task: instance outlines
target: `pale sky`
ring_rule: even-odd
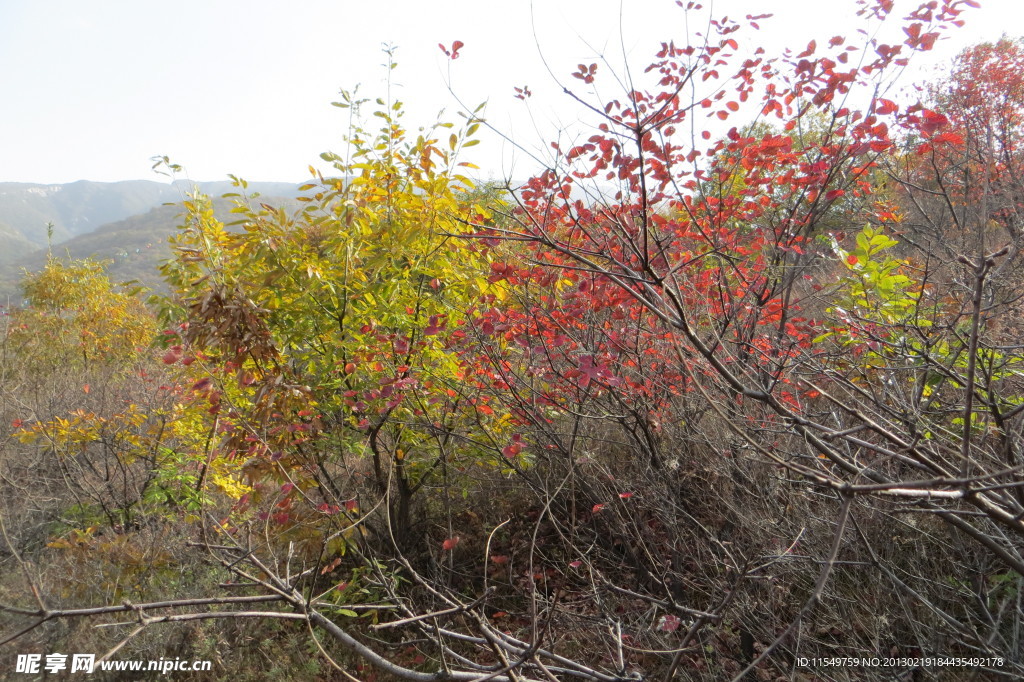
[[[223,180],[230,173],[252,180],[304,181],[323,150],[341,151],[346,114],[331,105],[339,90],[361,83],[364,96],[384,95],[383,42],[398,45],[395,93],[408,104],[407,124],[428,125],[442,108],[452,117],[466,106],[488,101],[488,119],[530,148],[543,148],[560,126],[573,126],[577,113],[554,79],[579,84],[567,76],[579,62],[595,62],[601,54],[620,64],[624,53],[635,69],[648,64],[653,45],[672,39],[685,44],[683,14],[671,0],[457,0],[305,0],[298,2],[263,0],[0,0],[0,181],[47,182],[161,179],[150,170],[152,156],[165,155],[185,167],[191,180]],[[774,13],[755,37],[770,46],[802,48],[815,36],[820,43],[837,34],[853,36],[855,0],[715,0],[715,16]],[[920,62],[920,68],[943,63],[969,44],[1024,33],[1024,0],[980,0],[983,8],[965,13],[966,25]],[[534,169],[528,157],[496,138],[485,138],[469,158],[483,168],[483,175],[521,177]],[[464,41],[459,60],[448,61],[436,44]],[[513,88],[526,84],[535,93],[528,105],[515,98]],[[896,0],[899,17],[919,2]]]

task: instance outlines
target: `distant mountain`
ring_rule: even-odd
[[[47,245],[47,223],[53,223],[53,245],[59,245],[75,237],[89,233],[104,225],[146,212],[165,203],[179,203],[194,184],[211,197],[238,190],[228,181],[191,183],[187,181],[168,183],[139,180],[108,183],[81,181],[65,184],[0,183],[0,264],[9,263]],[[295,197],[298,193],[298,184],[252,182],[246,192],[278,197]]]
[[[171,256],[168,239],[182,222],[182,194],[176,193],[174,197],[178,203],[158,205],[143,212],[112,222],[53,245],[51,251],[54,256],[64,259],[91,258],[107,262],[107,274],[116,282],[135,281],[154,292],[164,289],[158,270],[159,265]],[[46,263],[47,249],[15,236],[10,238],[0,229],[0,251],[8,256],[0,265],[0,305],[20,297],[19,285],[24,273],[38,270]],[[294,198],[297,194],[296,185],[273,183],[250,183],[247,192],[259,191],[262,200],[277,206],[295,208],[300,205]],[[238,218],[229,212],[234,204],[228,200],[214,198],[214,210],[218,218],[226,223]],[[228,183],[204,183],[201,188],[213,197],[236,189]],[[275,190],[285,196],[273,196]]]

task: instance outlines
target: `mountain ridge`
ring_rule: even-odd
[[[172,255],[167,240],[181,222],[182,202],[193,187],[212,197],[218,219],[230,221],[233,202],[218,198],[228,192],[244,193],[272,203],[297,206],[299,183],[250,182],[244,191],[229,181],[158,183],[147,181],[125,181],[118,183],[95,183],[80,181],[85,184],[0,183],[0,303],[19,300],[20,282],[24,273],[41,269],[50,254],[58,258],[91,258],[106,262],[111,279],[120,282],[132,280],[151,290],[161,290],[158,265]],[[78,213],[69,209],[69,198],[81,198]],[[52,243],[47,241],[47,222],[54,222]],[[45,201],[63,193],[62,202]],[[21,225],[21,231],[9,225],[12,215],[16,225]],[[52,218],[44,221],[47,216],[60,216],[61,224]],[[138,206],[138,211],[120,215]],[[116,216],[100,222],[102,217]]]
[[[0,182],[0,263],[9,263],[51,243],[57,246],[73,238],[93,231],[102,226],[139,214],[166,203],[180,203],[194,186],[211,197],[239,190],[231,181],[196,182],[184,180],[163,183],[149,180],[128,180],[108,183],[80,180],[72,183],[38,183]],[[245,192],[293,199],[298,193],[299,183],[251,182]],[[52,238],[47,234],[52,223]]]

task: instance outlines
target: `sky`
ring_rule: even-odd
[[[304,181],[324,150],[341,151],[348,117],[332,104],[341,89],[359,85],[362,96],[386,95],[385,43],[398,46],[391,91],[407,105],[406,123],[412,128],[432,123],[442,109],[449,120],[485,101],[487,121],[529,150],[542,150],[560,131],[579,125],[578,110],[560,90],[577,64],[607,59],[611,65],[644,66],[660,40],[686,41],[683,14],[672,0],[445,0],[305,0],[301,3],[265,0],[99,0],[0,0],[0,181],[51,183],[165,178],[153,173],[151,157],[166,155],[193,180],[221,180],[232,174],[254,181]],[[771,50],[787,46],[802,49],[810,39],[852,34],[856,0],[705,0],[716,16],[773,13],[755,36]],[[932,78],[962,48],[1024,27],[1024,0],[980,0],[982,7],[964,14],[966,25],[916,63],[912,79]],[[529,154],[488,133],[470,157],[484,177],[521,177],[535,169]],[[437,45],[464,41],[458,60],[448,60]],[[514,87],[526,85],[535,94],[527,103],[515,98]],[[896,0],[900,17],[919,2]]]

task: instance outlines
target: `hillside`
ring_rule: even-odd
[[[95,229],[54,245],[51,250],[55,256],[73,259],[92,258],[106,262],[108,275],[113,282],[135,281],[149,290],[160,291],[163,287],[158,270],[159,264],[171,256],[168,240],[180,224],[183,208],[180,203],[157,206],[135,215],[102,225]],[[4,252],[10,256],[5,262],[0,261],[0,300],[19,297],[19,284],[25,272],[38,271],[45,263],[48,249],[14,237],[10,240],[0,231],[0,241]],[[221,220],[228,222],[232,202],[218,198],[214,203],[216,213]],[[295,205],[294,198],[262,195],[264,200],[276,205]],[[294,197],[294,186],[284,184],[283,189],[290,189]]]
[[[107,183],[84,181],[64,184],[0,183],[0,263],[9,263],[47,245],[47,224],[53,223],[53,244],[58,245],[78,236],[88,234],[107,224],[141,214],[165,203],[181,202],[192,183],[183,180],[169,183],[140,180]],[[270,196],[293,197],[297,194],[297,185],[288,183],[269,183],[250,183],[248,191]],[[229,181],[195,183],[200,190],[212,196],[217,196],[235,189]]]

